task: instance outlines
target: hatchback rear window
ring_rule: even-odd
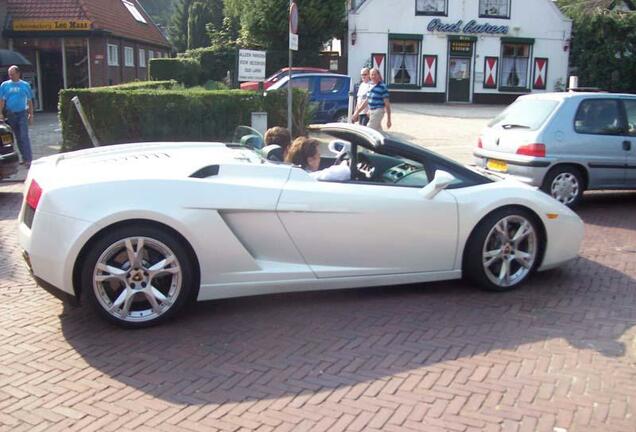
[[[512,104],[496,117],[487,125],[490,127],[501,127],[505,129],[522,129],[535,130],[542,126],[551,113],[552,113],[559,103],[559,101],[552,100],[530,99],[520,99]]]

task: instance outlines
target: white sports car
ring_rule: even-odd
[[[216,143],[139,143],[97,148],[47,157],[34,162],[27,178],[25,198],[19,218],[19,239],[29,266],[39,285],[74,301],[91,303],[101,315],[122,326],[137,327],[158,323],[176,314],[189,301],[292,291],[362,287],[458,279],[464,275],[485,289],[505,291],[525,281],[533,271],[552,268],[576,257],[583,235],[583,223],[575,213],[546,194],[512,180],[503,180],[483,175],[415,145],[392,139],[365,127],[343,124],[328,124],[311,128],[311,134],[324,144],[323,164],[333,163],[334,159],[349,159],[352,180],[344,182],[319,182],[298,166],[268,160],[270,147],[264,151],[250,139],[242,141],[253,146]]]

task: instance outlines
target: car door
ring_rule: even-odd
[[[420,194],[421,188],[389,185],[348,182],[324,182],[316,181],[300,168],[294,168],[283,190],[277,208],[280,219],[307,263],[318,278],[362,276],[441,271],[453,270],[456,255],[458,218],[456,201],[450,193],[443,191],[433,199],[427,199]]]
[[[348,93],[349,81],[346,77],[330,76],[320,76],[318,82],[316,96],[320,103],[320,120],[324,122],[331,122],[336,120],[336,116],[340,110],[347,110],[348,106]]]
[[[623,99],[624,109],[625,107],[626,123],[625,135],[623,143],[623,147],[627,155],[626,180],[626,186],[632,188],[636,188],[636,99]]]
[[[568,153],[580,160],[589,168],[589,189],[623,187],[625,183],[626,171],[627,153],[624,149],[624,128],[621,104],[617,98],[589,98],[581,101],[577,110],[574,122],[575,136],[568,149]]]

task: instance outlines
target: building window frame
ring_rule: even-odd
[[[388,41],[386,64],[386,71],[385,82],[389,88],[396,89],[421,89],[421,68],[420,62],[422,55],[422,44],[423,36],[415,34],[389,34]],[[406,48],[406,42],[415,43],[416,47],[415,52],[408,52],[405,50],[394,55],[402,55],[400,70],[403,65],[407,73],[411,72],[416,75],[409,79],[410,83],[405,83],[401,82],[397,83],[394,82],[393,65],[394,50],[393,49],[393,42],[400,42],[404,43],[403,47]],[[408,54],[411,61],[415,59],[415,63],[409,68],[406,62]]]
[[[498,73],[499,81],[499,91],[509,92],[526,93],[531,91],[531,78],[532,66],[530,62],[533,56],[534,39],[501,38],[501,44]],[[511,85],[509,77],[514,69],[517,77],[520,81],[520,85]],[[525,74],[520,73],[515,69],[524,61],[519,59],[525,59]],[[518,55],[519,51],[521,47],[525,47],[525,55]],[[514,59],[512,65],[512,69],[508,70],[509,59]],[[513,55],[505,54],[512,49]]]
[[[478,7],[479,8],[478,12],[479,18],[505,19],[510,19],[511,13],[512,0],[479,0]],[[490,13],[481,6],[485,3],[493,6],[491,7],[496,7],[496,3],[505,4],[507,3],[506,8],[506,15],[502,14]]]
[[[415,16],[448,16],[448,0],[415,0]],[[436,10],[422,10],[421,6],[425,4],[426,1],[433,2],[444,3],[443,10]]]
[[[140,68],[145,68],[146,66],[146,53],[145,49],[141,48],[139,48],[138,51],[138,64]]]
[[[134,49],[133,47],[125,46],[124,49],[124,63],[125,67],[133,67],[135,66],[134,57]]]
[[[107,43],[107,60],[108,66],[119,66],[119,46],[116,44]]]

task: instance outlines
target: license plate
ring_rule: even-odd
[[[9,144],[13,143],[13,139],[12,135],[8,134],[6,134],[1,136],[2,142],[4,144]]]
[[[494,171],[503,172],[507,172],[508,166],[506,162],[498,160],[490,159],[487,162],[487,168]]]

